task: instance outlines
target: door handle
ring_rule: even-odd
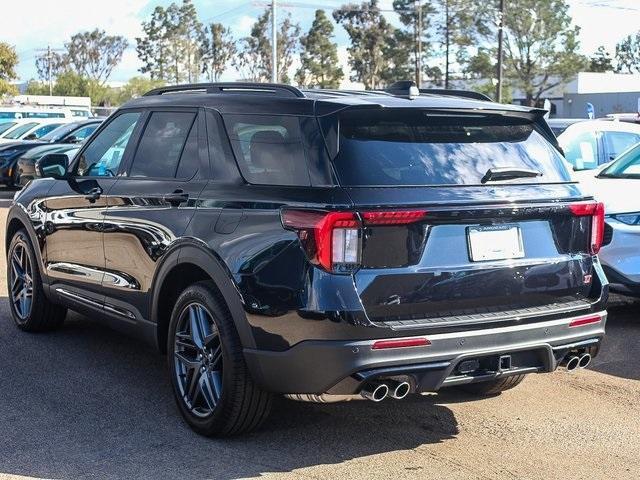
[[[181,190],[177,190],[172,193],[164,195],[162,200],[174,207],[178,207],[179,205],[188,201],[189,199],[189,194],[185,193]]]
[[[85,196],[85,199],[91,202],[95,202],[98,198],[99,199],[102,193],[102,189],[98,187],[94,187],[87,192]]]

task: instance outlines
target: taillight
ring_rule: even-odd
[[[359,266],[360,258],[360,221],[354,212],[330,212],[284,209],[281,214],[283,226],[296,231],[310,261],[329,271],[344,272],[353,270]]]
[[[569,208],[573,215],[578,216],[592,216],[590,243],[590,253],[597,254],[602,246],[604,235],[604,216],[605,218],[604,204],[599,202],[597,203],[579,203],[570,205]]]
[[[298,210],[285,208],[281,213],[282,223],[285,228],[296,231],[307,256],[311,262],[330,272],[341,273],[348,273],[354,271],[360,266],[361,256],[361,246],[363,234],[363,227],[379,226],[405,225],[421,221],[426,215],[426,210],[367,211],[363,212],[334,212],[311,210]]]

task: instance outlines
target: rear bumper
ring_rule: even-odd
[[[373,340],[349,341],[303,341],[285,351],[270,351],[245,349],[245,358],[255,380],[265,389],[276,393],[350,394],[357,393],[365,382],[377,377],[409,376],[416,391],[435,391],[444,386],[478,380],[478,377],[461,376],[457,370],[462,361],[473,360],[489,363],[503,355],[510,355],[515,363],[507,370],[497,369],[489,374],[491,378],[522,373],[553,372],[569,351],[579,349],[588,350],[595,356],[605,332],[606,312],[602,312],[533,323],[451,333],[429,334],[424,335],[432,343],[428,346],[379,350],[372,350]],[[600,322],[574,327],[569,326],[573,320],[595,315],[600,317]]]

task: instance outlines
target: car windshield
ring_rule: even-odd
[[[599,174],[598,177],[611,178],[632,178],[636,179],[640,178],[640,144],[635,147],[622,154],[619,158]]]
[[[26,133],[38,125],[38,123],[26,123],[22,125],[10,131],[10,132],[3,136],[4,138],[13,139],[18,139]]]
[[[0,123],[0,134],[4,133],[5,132],[16,125],[16,122],[6,122],[4,123]]]
[[[351,186],[473,185],[479,185],[490,169],[505,168],[540,172],[541,176],[509,179],[510,183],[550,183],[571,181],[569,174],[558,151],[527,121],[498,115],[441,113],[418,110],[410,111],[360,111],[341,113],[337,127],[339,147],[334,162],[341,184]]]
[[[75,122],[73,123],[66,124],[59,126],[45,135],[41,136],[41,140],[48,142],[57,142],[63,138],[69,133],[78,128],[80,124]]]

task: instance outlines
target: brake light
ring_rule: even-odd
[[[374,342],[371,348],[374,350],[411,347],[428,346],[432,344],[428,339],[424,338],[409,338],[407,339],[403,339],[381,340]]]
[[[592,216],[590,244],[590,253],[597,254],[602,246],[604,235],[604,219],[605,215],[604,204],[599,202],[597,203],[583,203],[573,204],[569,206],[571,213],[576,216]]]
[[[330,212],[295,210],[285,209],[281,214],[283,226],[296,231],[308,257],[311,262],[320,266],[328,271],[350,271],[359,265],[360,259],[360,229],[361,223],[354,212]]]
[[[427,214],[427,210],[400,210],[398,211],[375,211],[363,212],[362,215],[363,221],[365,225],[404,225],[417,222],[425,218]]]
[[[334,212],[311,210],[298,210],[285,208],[280,214],[284,228],[296,231],[309,260],[313,263],[330,272],[341,273],[349,273],[360,267],[361,255],[361,246],[363,234],[363,227],[379,226],[405,225],[421,221],[428,213],[424,210],[365,211],[360,213],[356,212]]]

